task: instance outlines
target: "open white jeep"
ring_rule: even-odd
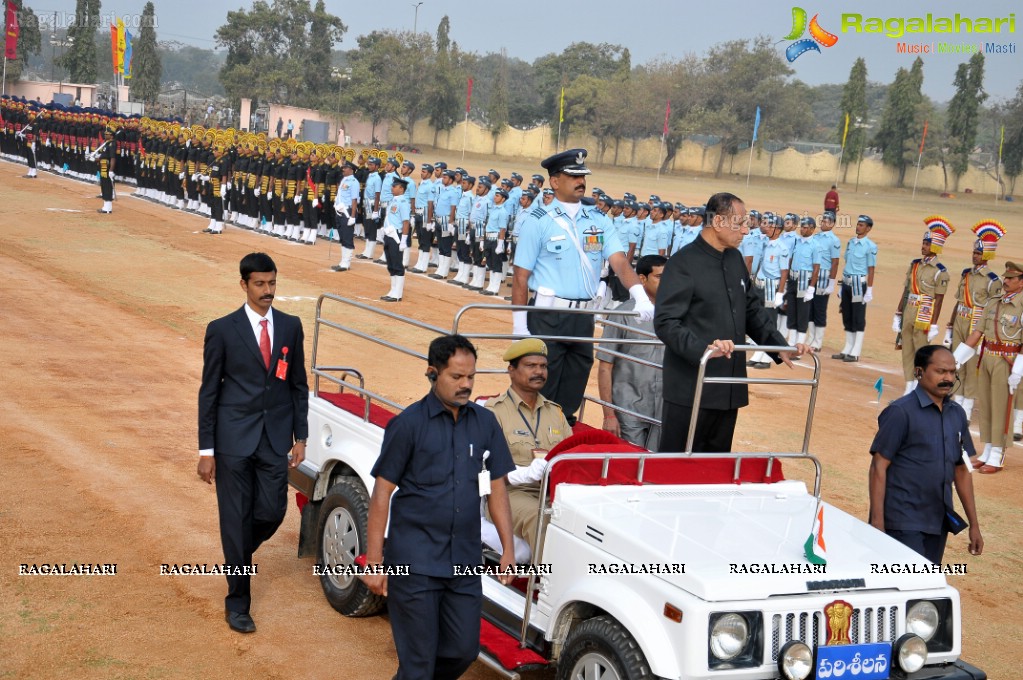
[[[759,679],[763,678],[984,679],[985,673],[960,659],[962,626],[959,593],[947,583],[942,569],[865,523],[820,499],[821,463],[806,453],[820,368],[815,357],[813,379],[789,381],[747,378],[747,382],[786,382],[811,387],[802,453],[652,454],[585,426],[551,453],[542,484],[537,547],[531,575],[505,587],[490,575],[483,578],[484,606],[480,660],[509,679],[553,663],[559,679],[592,680],[674,678]],[[318,302],[312,357],[313,381],[306,460],[289,476],[302,509],[299,557],[315,556],[326,600],[345,616],[372,616],[384,603],[348,571],[364,549],[372,467],[379,452],[384,425],[402,406],[368,390],[357,367],[320,365],[322,331],[334,330],[421,359],[423,354],[386,341],[343,322],[349,312],[381,315],[414,331],[457,332],[463,316],[476,310],[512,310],[506,305],[472,305],[459,311],[451,329],[441,329],[337,296],[323,294]],[[822,518],[827,564],[811,563],[805,545],[817,518]],[[815,478],[812,493],[804,482],[784,479],[782,465],[812,464]],[[511,336],[462,333],[483,342]],[[496,568],[497,558],[483,546],[484,554]],[[481,374],[505,370],[480,365]]]

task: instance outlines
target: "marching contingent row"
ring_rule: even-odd
[[[341,244],[336,272],[350,271],[354,259],[386,265],[391,287],[380,299],[392,303],[405,299],[405,272],[423,275],[497,297],[507,281],[513,304],[610,310],[627,301],[645,322],[653,316],[653,304],[633,268],[640,258],[654,255],[669,258],[698,238],[708,217],[706,208],[627,193],[617,200],[596,187],[585,197],[586,151],[578,149],[555,154],[541,163],[549,176],[489,171],[479,176],[444,162],[417,164],[397,153],[312,143],[138,117],[112,117],[98,110],[59,107],[3,98],[0,155],[28,165],[27,177],[36,177],[37,168],[84,181],[100,180],[104,213],[111,213],[115,181],[136,185],[135,196],[210,218],[204,233],[221,234],[227,224],[275,238],[314,246],[319,237]],[[822,350],[831,296],[838,294],[845,336],[843,348],[831,358],[852,363],[860,360],[866,327],[866,307],[872,300],[878,248],[869,235],[875,223],[869,215],[859,215],[844,251],[834,230],[841,217],[834,186],[820,214],[748,210],[748,229],[739,246],[757,294],[789,344]],[[976,406],[984,452],[974,464],[984,472],[1000,471],[1015,423],[1016,440],[1023,426],[1023,412],[1013,418],[1014,394],[1023,373],[1020,349],[1023,338],[1023,267],[1010,262],[1001,278],[988,267],[1005,228],[990,219],[975,224],[973,265],[963,270],[943,340],[962,366],[955,398],[970,415]],[[911,261],[893,325],[902,354],[907,394],[916,386],[913,356],[919,348],[938,340],[943,302],[951,277],[938,257],[954,226],[941,216],[927,217],[920,258]],[[549,396],[572,415],[580,405],[594,356],[552,343]],[[522,312],[513,312],[515,333],[592,337],[594,324],[577,315],[541,324]],[[746,364],[759,369],[770,368],[769,356],[757,351]],[[355,238],[364,240],[357,254]]]

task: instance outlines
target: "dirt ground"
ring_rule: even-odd
[[[390,678],[397,664],[386,618],[347,620],[329,608],[311,571],[312,561],[295,558],[299,517],[292,506],[281,530],[257,555],[253,613],[260,632],[246,637],[230,632],[223,620],[223,577],[160,576],[161,563],[216,563],[221,560],[214,489],[195,475],[197,395],[204,325],[241,305],[236,263],[247,251],[268,250],[280,267],[277,307],[303,317],[310,353],[316,297],[328,291],[375,305],[388,286],[385,268],[358,261],[351,273],[332,273],[338,247],[287,244],[231,227],[219,238],[201,234],[205,220],[133,198],[122,184],[113,216],[97,215],[96,187],[42,173],[38,180],[22,180],[23,168],[0,161],[0,263],[4,280],[0,338],[3,346],[0,498],[0,677],[45,678],[73,676],[91,678],[317,677]],[[970,225],[987,216],[999,219],[1011,232],[999,250],[998,263],[1023,256],[1019,207],[965,196],[953,200],[866,188],[858,195],[842,192],[842,212],[873,215],[880,258],[862,363],[849,366],[829,359],[843,341],[836,303],[832,308],[811,447],[824,463],[824,497],[847,511],[865,518],[867,455],[879,408],[872,385],[879,376],[885,379],[884,403],[902,393],[903,382],[890,326],[907,264],[917,254],[923,217],[938,211],[958,226],[942,259],[954,273],[969,264]],[[1023,590],[1023,455],[1015,446],[1001,475],[974,477],[986,550],[979,558],[967,555],[964,537],[950,539],[945,562],[968,563],[968,575],[949,577],[962,594],[964,657],[997,679],[1017,677],[1021,649],[1015,625]],[[818,212],[830,177],[811,187],[738,178],[681,177],[598,169],[590,182],[617,196],[628,190],[696,204],[717,190],[733,190],[758,210]],[[760,386],[740,419],[736,447],[757,450],[799,449],[806,389]],[[365,369],[369,386],[399,402],[409,403],[427,390],[421,363],[397,359],[365,342],[323,335],[324,356]],[[448,329],[459,306],[493,301],[425,277],[409,275],[405,301],[386,309]],[[383,317],[342,309],[336,318],[423,352],[431,331],[409,333]],[[117,563],[117,576],[18,576],[20,563]],[[536,172],[537,160],[466,158],[463,166]],[[471,329],[500,333],[511,330],[509,314],[489,311],[474,315]],[[495,393],[504,381],[489,375],[480,379],[477,394]],[[477,663],[465,677],[488,679],[499,677]],[[482,352],[492,368],[503,342],[493,342]],[[599,410],[591,405],[585,420],[598,425]],[[852,228],[838,232],[844,243]]]

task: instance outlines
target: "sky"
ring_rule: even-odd
[[[327,10],[340,17],[349,29],[338,49],[352,49],[358,36],[377,30],[419,30],[433,33],[444,14],[451,18],[451,37],[465,50],[484,53],[506,48],[507,54],[530,62],[546,53],[559,52],[573,42],[610,43],[628,47],[635,66],[659,57],[678,58],[690,53],[702,55],[716,43],[765,35],[776,41],[779,54],[799,38],[784,40],[793,30],[793,2],[789,0],[718,0],[714,2],[686,2],[682,0],[649,0],[536,3],[469,3],[444,0],[381,2],[377,0],[327,0]],[[819,26],[839,38],[833,46],[807,51],[791,63],[795,77],[809,84],[845,83],[855,58],[865,57],[870,82],[891,83],[898,67],[909,67],[916,55],[897,52],[898,42],[936,46],[936,42],[973,45],[993,42],[1012,47],[1013,53],[985,53],[985,86],[990,103],[1012,99],[1023,75],[1023,5],[1005,0],[919,0],[898,3],[887,0],[797,0],[810,18],[819,12]],[[158,39],[214,48],[214,33],[225,21],[228,10],[251,7],[251,0],[155,0]],[[900,39],[843,28],[843,14],[862,14],[862,26],[873,16],[885,20],[927,16],[1004,19],[1018,12],[1015,33],[1004,24],[1001,33],[908,34]],[[940,103],[954,95],[953,78],[956,69],[970,54],[924,54],[924,93]],[[141,0],[103,0],[101,16],[138,17],[145,3]],[[76,0],[24,0],[39,15],[73,15]]]

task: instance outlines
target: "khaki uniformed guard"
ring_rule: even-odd
[[[1004,450],[1011,443],[1010,434],[1013,401],[1012,397],[1023,376],[1023,357],[1019,354],[1023,339],[1023,276],[1023,266],[1013,262],[1007,262],[1003,278],[1004,295],[997,301],[987,305],[978,327],[954,352],[958,368],[976,353],[976,347],[981,344],[978,389],[978,415],[981,438],[985,443],[984,451],[973,464],[981,473],[995,473],[1000,471],[1004,463]]]
[[[1004,229],[996,222],[986,220],[978,223],[972,229],[977,236],[972,253],[972,267],[963,270],[956,296],[957,302],[947,326],[945,345],[954,350],[976,330],[987,304],[1002,297],[1002,283],[997,274],[990,270],[988,264],[994,257],[998,242],[1004,235]],[[978,381],[977,369],[978,359],[975,357],[964,363],[960,372],[960,384],[953,399],[962,406],[969,421],[976,398]]]
[[[914,378],[914,357],[918,349],[933,342],[937,337],[939,330],[938,322],[944,296],[950,279],[947,269],[937,259],[947,238],[954,232],[954,227],[946,220],[938,215],[924,219],[927,229],[922,242],[921,257],[912,261],[906,273],[905,293],[893,321],[893,332],[902,332],[902,361],[906,387],[905,394],[909,394],[916,386],[917,382]]]
[[[572,434],[571,428],[559,405],[545,398],[540,392],[547,380],[547,348],[543,341],[536,338],[526,338],[511,344],[502,359],[509,362],[508,370],[511,386],[501,395],[488,400],[486,407],[496,415],[507,442],[517,469],[508,475],[509,492],[514,534],[525,539],[529,545],[530,552],[535,556],[540,481],[547,463],[546,456],[550,449]]]

